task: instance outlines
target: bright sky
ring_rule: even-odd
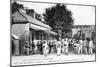
[[[74,23],[76,25],[95,25],[95,8],[92,6],[86,6],[72,5],[66,5],[68,9],[72,11],[73,15],[74,20],[75,18]],[[56,4],[52,4],[48,3],[50,4],[46,3],[41,3],[27,2],[19,2],[19,3],[24,5],[24,7],[26,7],[36,10],[34,11],[40,14],[42,14],[45,10],[47,8],[55,5]]]

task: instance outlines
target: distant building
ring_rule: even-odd
[[[78,35],[79,33],[81,38],[84,34],[85,39],[86,38],[91,38],[92,37],[92,33],[95,32],[95,25],[75,25],[73,29],[72,30],[72,36],[73,36],[78,33]],[[95,36],[94,35],[94,37],[95,37]]]

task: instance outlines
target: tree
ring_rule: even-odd
[[[73,39],[79,40],[80,38],[80,34],[76,33],[78,34],[74,34]]]
[[[61,35],[62,35],[62,37],[67,37],[65,36],[68,32],[71,32],[71,27],[73,27],[73,18],[72,18],[72,12],[70,11],[66,8],[66,5],[63,4],[57,4],[56,6],[53,6],[51,8],[48,8],[45,10],[45,13],[43,13],[44,19],[47,25],[47,24],[53,28],[53,31],[54,31],[58,33],[58,30],[61,30],[62,31],[62,34]],[[63,35],[62,35],[63,34]]]
[[[41,15],[36,13],[35,16],[36,19],[40,21],[42,20],[42,16]]]
[[[23,9],[24,8],[22,4],[18,4],[17,2],[13,2],[11,5],[11,13],[13,14],[17,11],[19,11],[19,9]],[[15,17],[11,17],[12,19],[11,25],[13,25],[13,18]]]
[[[32,17],[34,18],[34,9],[28,9],[26,10],[26,14],[27,14]]]
[[[22,4],[18,4],[17,2],[13,2],[11,5],[12,13],[17,12],[15,11],[19,11],[20,7],[21,9],[24,8]]]

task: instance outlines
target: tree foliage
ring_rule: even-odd
[[[19,11],[19,9],[23,9],[24,8],[22,4],[18,4],[17,2],[13,2],[12,4],[11,2],[11,13],[13,14],[17,11]],[[11,17],[12,19],[11,25],[13,25],[13,18],[15,17]]]
[[[20,7],[21,9],[24,8],[22,4],[18,4],[17,2],[13,2],[11,5],[12,13],[17,12],[15,11],[19,11]]]
[[[26,12],[26,14],[34,18],[34,9],[27,9]]]
[[[73,21],[74,21],[72,16],[72,12],[67,9],[66,6],[67,5],[61,4],[57,4],[57,5],[50,8],[48,8],[46,9],[44,14],[43,14],[45,22],[53,28],[53,31],[58,32],[59,28],[61,30],[63,35],[62,34],[62,38],[63,36],[66,37],[65,34],[69,32],[71,32],[71,28],[73,25]]]
[[[80,34],[74,34],[73,39],[79,40],[80,38]]]

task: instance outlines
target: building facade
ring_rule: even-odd
[[[50,41],[56,40],[55,35],[56,37],[57,33],[53,32],[51,27],[43,23],[43,22],[36,19],[35,18],[28,15],[25,10],[21,9],[18,11],[17,10],[14,14],[13,13],[11,17],[12,17],[11,33],[11,35],[11,42],[12,48],[15,48],[11,51],[13,51],[12,54],[15,55],[24,55],[25,51],[24,47],[25,49],[25,43],[26,41],[29,42],[30,48],[32,46],[31,43],[34,42],[36,43],[41,40]],[[17,39],[15,39],[14,36],[12,36],[13,35],[15,35],[15,36],[19,38]],[[35,15],[34,13],[33,15]]]
[[[92,34],[96,32],[95,31],[95,25],[75,25],[73,29],[72,28],[73,33],[72,31],[73,37],[75,34],[79,34],[82,39],[83,36],[86,40],[86,38],[90,38],[95,37],[95,33],[94,35]]]

